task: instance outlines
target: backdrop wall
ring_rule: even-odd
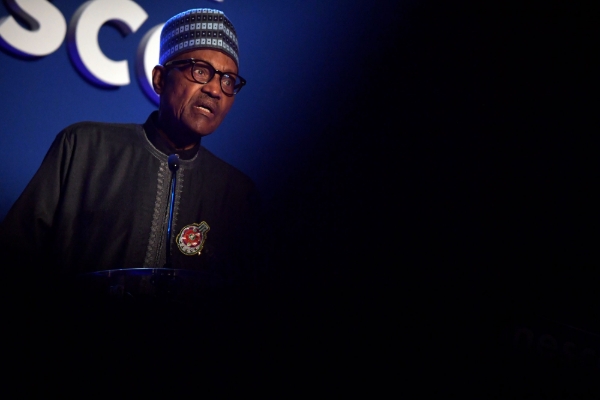
[[[238,0],[214,1],[201,0],[192,3],[182,0],[163,2],[136,0],[148,16],[134,33],[122,34],[118,20],[107,23],[99,30],[98,41],[102,51],[110,60],[127,60],[130,80],[128,85],[108,87],[92,82],[73,61],[66,36],[56,51],[42,57],[25,57],[5,44],[0,53],[0,85],[2,92],[2,129],[0,139],[0,219],[5,214],[36,170],[55,135],[63,128],[78,121],[143,122],[149,113],[156,108],[155,104],[143,91],[136,74],[136,52],[145,34],[152,28],[178,13],[193,7],[220,8],[234,23],[240,40],[241,58],[240,74],[249,82],[237,99],[234,109],[217,132],[203,140],[203,144],[219,156],[242,170],[257,182],[265,198],[269,198],[277,185],[318,140],[321,130],[314,127],[337,110],[332,100],[344,95],[344,64],[358,56],[352,51],[365,46],[371,39],[373,48],[379,47],[371,32],[380,31],[378,19],[385,17],[371,1],[268,1],[250,2]],[[69,25],[76,21],[75,12],[85,1],[57,0],[51,2]],[[26,18],[18,18],[18,2],[8,1],[0,10],[0,18],[15,16],[21,26],[29,28]],[[33,10],[48,1],[40,0]],[[40,19],[44,29],[46,17]],[[45,16],[40,10],[33,14]]]

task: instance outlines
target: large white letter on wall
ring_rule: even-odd
[[[144,92],[151,100],[157,104],[159,103],[159,97],[154,91],[152,81],[152,74],[153,68],[159,63],[160,39],[161,30],[165,23],[162,23],[150,29],[143,37],[138,47],[136,57],[136,70],[139,82]]]
[[[7,0],[6,5],[13,13],[18,16],[30,26],[31,30],[25,29],[11,16],[0,19],[0,44],[6,49],[14,53],[21,55],[37,57],[45,56],[57,50],[63,42],[67,28],[65,18],[57,8],[46,0]]]
[[[105,86],[123,86],[130,83],[130,79],[127,60],[113,61],[105,56],[99,46],[98,35],[100,29],[106,22],[112,22],[125,35],[136,32],[149,15],[136,2],[129,0],[93,0],[82,4],[75,13],[69,24],[68,33],[68,45],[69,53],[74,63],[83,75],[95,83]]]

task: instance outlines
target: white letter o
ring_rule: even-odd
[[[150,29],[143,37],[138,47],[136,55],[136,71],[139,83],[145,93],[154,103],[159,104],[159,97],[153,89],[152,78],[152,74],[153,68],[159,63],[160,39],[161,30],[165,23],[161,23]]]

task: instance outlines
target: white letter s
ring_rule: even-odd
[[[63,41],[67,30],[65,18],[57,8],[46,0],[7,0],[6,5],[12,12],[20,17],[31,26],[31,30],[25,29],[19,25],[13,16],[4,17],[0,21],[0,45],[11,52],[21,55],[39,57],[51,54],[59,48]]]

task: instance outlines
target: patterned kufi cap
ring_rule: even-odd
[[[160,38],[160,55],[159,62],[162,66],[168,60],[181,53],[197,49],[214,49],[222,52],[231,57],[239,69],[238,46],[238,39],[233,25],[221,10],[203,8],[201,9],[192,9],[178,14],[167,21],[162,30]]]

